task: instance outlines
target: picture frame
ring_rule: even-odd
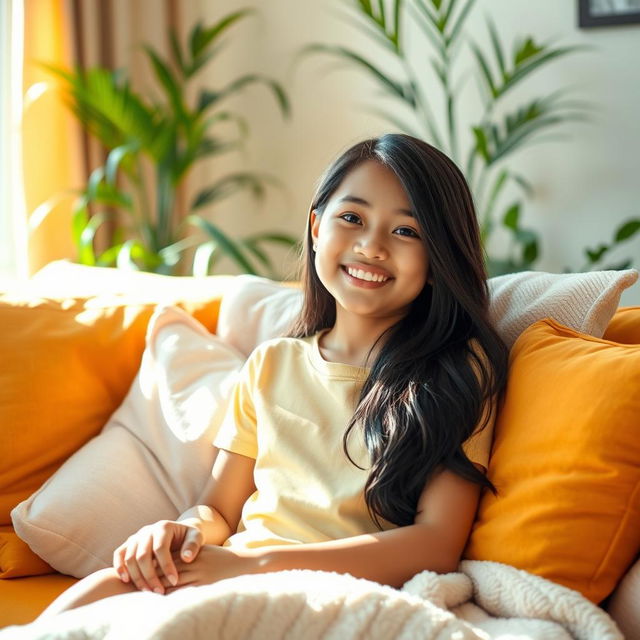
[[[588,28],[619,25],[640,24],[640,0],[578,0],[578,22],[580,28]]]

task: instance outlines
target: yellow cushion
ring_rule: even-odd
[[[581,334],[548,319],[537,322],[523,333],[512,349],[505,403],[498,416],[488,475],[499,491],[498,498],[485,491],[464,557],[475,560],[490,560],[509,564],[575,589],[597,604],[613,590],[640,548],[640,345],[623,345]]]
[[[52,567],[38,556],[32,552],[28,545],[21,539],[17,535],[10,525],[0,526],[0,578],[10,578],[28,575],[32,576],[53,573],[56,572]]]
[[[603,339],[625,344],[640,344],[640,306],[622,307],[618,309],[607,327]]]
[[[12,625],[22,625],[31,622],[37,618],[55,598],[78,581],[74,578],[60,574],[52,574],[25,578],[17,578],[5,580],[0,580],[0,628]]]
[[[17,504],[31,495],[55,472],[68,457],[99,432],[111,414],[122,402],[139,368],[148,320],[160,300],[173,302],[193,315],[210,331],[215,331],[221,297],[234,279],[229,276],[204,278],[199,293],[192,289],[187,300],[179,298],[179,287],[175,287],[171,297],[161,290],[134,297],[107,295],[92,297],[57,299],[43,298],[31,293],[0,294],[0,449],[4,454],[0,459],[0,526],[11,524],[9,513]],[[14,565],[15,556],[5,556],[8,546],[0,546],[0,567]],[[24,575],[31,575],[34,564],[33,557],[24,567]],[[179,278],[157,276],[161,282],[172,281],[179,285]]]

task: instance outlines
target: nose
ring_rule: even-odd
[[[368,234],[360,237],[354,244],[353,248],[354,252],[359,254],[368,259],[375,259],[382,260],[388,258],[388,252],[383,242],[373,234]]]

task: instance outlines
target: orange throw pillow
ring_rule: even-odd
[[[603,339],[625,344],[640,344],[640,305],[633,307],[622,307],[617,310],[606,329]]]
[[[504,405],[498,415],[488,475],[499,491],[497,498],[487,491],[482,495],[477,518],[464,555],[466,559],[502,562],[546,578],[576,590],[596,604],[609,595],[632,562],[640,547],[640,345],[616,344],[568,329],[548,318],[534,324],[520,336],[510,354],[510,369]]]
[[[50,300],[32,292],[21,294],[0,294],[0,452],[0,527],[11,525],[10,511],[33,493],[77,450],[99,432],[126,395],[140,365],[148,320],[156,307],[158,294],[129,296],[104,295]],[[171,301],[193,315],[210,331],[215,331],[220,303],[233,278],[228,276],[207,277],[198,296],[191,290],[187,301],[164,296],[162,302]],[[11,575],[34,575],[33,558],[24,564],[24,573],[17,574],[15,555],[5,553],[10,546],[4,543],[0,548],[0,568],[4,571],[11,567]],[[178,284],[180,278],[168,278]]]
[[[27,575],[32,576],[54,573],[55,571],[51,566],[30,550],[28,544],[18,537],[12,526],[0,526],[0,578],[8,578],[19,577]]]

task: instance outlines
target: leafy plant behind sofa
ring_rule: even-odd
[[[523,85],[530,74],[560,58],[584,48],[577,46],[556,47],[538,42],[531,36],[517,39],[509,56],[492,22],[487,21],[491,44],[489,52],[485,51],[465,32],[464,24],[476,0],[390,0],[346,0],[343,4],[349,9],[346,17],[371,40],[373,53],[366,56],[346,47],[321,43],[310,44],[299,52],[300,57],[316,53],[332,54],[363,71],[394,101],[406,109],[370,109],[406,133],[426,139],[452,157],[465,173],[477,204],[482,236],[486,248],[492,234],[500,226],[510,235],[511,246],[507,257],[487,256],[488,271],[491,276],[532,268],[540,254],[540,241],[536,231],[522,226],[521,219],[525,198],[532,196],[533,188],[523,175],[512,168],[514,154],[529,145],[547,139],[542,135],[564,123],[585,119],[588,105],[566,98],[566,91],[560,90],[532,99],[509,111],[503,107],[505,95],[511,96],[514,89]],[[472,144],[463,156],[460,149],[458,112],[461,102],[459,84],[454,87],[454,70],[460,50],[465,42],[471,48],[477,67],[472,74],[478,78],[483,98],[475,122],[470,124]],[[407,50],[404,30],[409,11],[435,55],[428,61],[439,83],[444,132],[435,116],[436,102],[432,96],[436,87],[425,82],[427,61]],[[631,219],[615,230],[612,242],[584,250],[587,263],[583,270],[598,266],[611,249],[635,235],[640,229],[640,219]],[[512,202],[504,203],[504,189],[510,183],[516,185],[521,195]],[[401,71],[399,77],[383,70],[390,59]],[[633,262],[629,260],[605,268],[626,268]],[[413,116],[409,122],[398,114],[408,110]],[[421,68],[415,73],[412,63]],[[496,214],[500,205],[503,213]]]
[[[109,152],[105,164],[94,170],[74,209],[73,234],[79,253],[79,262],[90,265],[123,267],[165,273],[175,273],[187,250],[196,247],[190,271],[195,274],[209,274],[219,256],[228,255],[244,272],[257,273],[256,263],[270,277],[276,273],[263,245],[277,243],[292,247],[297,240],[285,233],[262,233],[233,239],[201,212],[241,189],[249,188],[257,198],[262,198],[267,182],[281,187],[278,180],[267,174],[239,172],[224,176],[197,194],[183,216],[176,211],[176,194],[194,164],[204,157],[221,154],[240,147],[248,132],[247,122],[237,114],[219,107],[223,99],[253,83],[264,83],[272,92],[285,118],[290,115],[289,101],[282,87],[273,80],[258,74],[244,75],[221,89],[200,88],[193,106],[187,103],[188,86],[197,74],[221,49],[220,38],[232,25],[250,13],[252,9],[244,9],[228,15],[208,28],[199,23],[191,30],[187,44],[182,48],[174,30],[170,30],[171,58],[165,61],[149,45],[144,48],[163,99],[150,99],[135,91],[124,73],[99,67],[70,71],[46,65],[66,82],[68,104],[84,128],[98,139]],[[93,248],[96,231],[111,217],[114,209],[121,214],[115,218],[116,227],[112,245],[98,256]],[[238,139],[229,141],[211,131],[224,122],[236,123],[239,133]],[[194,226],[204,231],[209,240],[198,239]],[[147,176],[150,166],[154,175],[150,185]],[[89,207],[100,209],[90,216]]]

